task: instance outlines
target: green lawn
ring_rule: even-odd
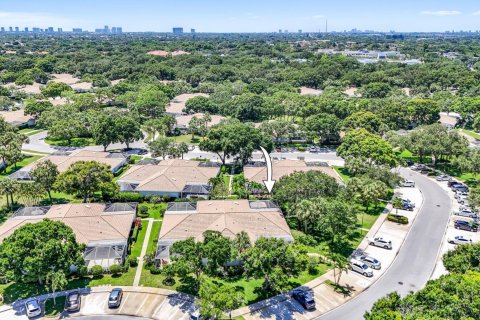
[[[351,177],[351,176],[348,171],[345,167],[337,166],[333,166],[333,168],[340,176],[342,180],[346,183]]]
[[[175,136],[173,138],[174,142],[179,143],[184,142],[188,144],[198,145],[200,142],[201,137],[195,136],[195,139],[192,140],[191,138],[192,138],[191,134],[185,134],[187,135],[183,135]]]
[[[45,302],[45,309],[44,307],[45,313],[45,317],[49,318],[50,317],[55,318],[57,317],[63,312],[64,308],[65,301],[65,297],[64,296],[62,297],[57,297],[55,300],[56,304],[54,304],[54,300],[52,299],[47,299]]]
[[[148,254],[156,251],[157,247],[158,238],[162,224],[162,221],[154,221],[153,223],[149,241],[148,242],[147,250],[146,253]]]
[[[138,205],[141,207],[145,206],[148,207],[149,217],[157,220],[162,218],[164,213],[166,209],[167,203],[162,203],[154,204],[145,202]]]
[[[79,147],[83,147],[93,145],[95,145],[94,139],[90,138],[73,138],[70,142],[70,143],[66,140],[48,138],[48,136],[44,141],[48,144],[56,146],[64,146]]]
[[[119,286],[131,286],[133,283],[137,267],[135,268],[130,267],[127,272],[115,276],[106,274],[99,278],[93,279],[92,277],[76,278],[70,279],[66,289],[71,289],[106,285]],[[39,285],[36,283],[18,283],[12,282],[10,283],[0,285],[0,292],[4,297],[4,303],[11,303],[18,299],[25,298],[42,294],[47,293],[47,291],[44,285]],[[132,245],[131,252],[131,256],[138,257],[140,254],[147,227],[147,221],[142,221],[142,228],[139,232],[136,242]]]
[[[29,128],[25,128],[20,130],[17,132],[24,134],[28,136],[32,136],[32,135],[40,133],[46,130],[43,129]]]
[[[474,138],[478,140],[480,140],[480,133],[479,133],[472,131],[463,129],[459,129],[459,131]]]
[[[35,161],[43,157],[41,156],[24,155],[24,159],[21,161],[16,163],[16,165],[11,165],[6,168],[0,175],[0,177],[5,177],[17,171]]]

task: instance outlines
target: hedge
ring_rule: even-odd
[[[121,192],[116,194],[110,199],[112,202],[143,202],[144,198],[142,194],[137,193],[125,192]]]

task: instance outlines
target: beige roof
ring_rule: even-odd
[[[190,54],[189,52],[178,50],[171,52],[160,50],[156,50],[148,52],[147,53],[147,54],[157,56],[165,57],[170,56],[174,56]]]
[[[193,117],[196,117],[200,119],[204,116],[204,113],[194,113],[196,114],[185,115],[179,116],[175,118],[177,125],[177,127],[183,127],[187,128],[189,127],[189,123]],[[226,119],[225,117],[218,115],[210,115],[211,119],[211,120],[207,125],[207,127],[210,127],[214,125],[219,124],[222,120]]]
[[[31,120],[32,120],[32,116],[28,115],[25,115],[24,110],[17,110],[15,111],[0,111],[0,115],[4,118],[6,122],[11,123],[9,124],[20,125],[26,123]]]
[[[208,184],[209,179],[217,176],[220,169],[219,167],[201,167],[201,162],[195,161],[176,159],[162,160],[158,165],[134,165],[117,181],[120,183],[130,183],[139,184],[134,191],[181,192],[187,184]]]
[[[349,97],[357,97],[361,96],[361,95],[357,93],[357,88],[353,87],[351,87],[342,92]]]
[[[272,160],[272,179],[278,181],[281,177],[289,175],[295,172],[318,171],[322,172],[330,176],[335,178],[339,183],[341,180],[337,173],[330,167],[318,166],[307,166],[307,162],[300,160],[290,160]],[[244,169],[244,175],[246,179],[250,181],[254,181],[258,183],[263,183],[264,180],[267,180],[267,170],[266,166],[256,167],[250,167],[246,166]]]
[[[324,92],[321,90],[319,90],[307,87],[301,87],[300,90],[300,94],[303,95],[308,95],[319,96]]]
[[[45,219],[49,219],[62,222],[71,227],[76,237],[77,242],[87,244],[94,241],[122,241],[127,240],[134,220],[136,215],[134,210],[126,211],[108,212],[104,212],[106,205],[99,203],[91,203],[89,204],[73,204],[53,205],[45,214],[35,215],[15,215],[7,220],[0,228],[0,241],[2,241],[20,227],[28,223],[36,223]]]
[[[67,98],[61,97],[59,98],[49,98],[48,101],[52,103],[53,106],[58,106],[67,104],[69,102]]]
[[[41,92],[40,88],[44,85],[37,83],[35,83],[31,85],[20,86],[17,90],[20,91],[22,91],[28,94],[40,94]]]
[[[444,125],[447,125],[454,126],[459,122],[460,118],[457,116],[442,112],[439,114],[440,116],[439,122]]]
[[[171,102],[166,106],[166,112],[171,113],[176,113],[178,114],[183,113],[183,110],[187,101],[192,98],[200,96],[205,97],[209,97],[209,95],[207,94],[201,93],[197,93],[189,94],[191,93],[186,93],[177,96],[173,98]]]
[[[112,154],[108,152],[104,152],[85,150],[79,150],[74,152],[69,155],[50,155],[36,161],[28,165],[21,169],[21,171],[30,171],[35,167],[37,163],[44,161],[49,160],[56,164],[59,172],[63,172],[67,170],[71,165],[79,161],[96,161],[108,165],[111,169],[115,168],[123,163],[127,159],[124,157],[111,157]]]
[[[93,88],[92,83],[86,82],[80,82],[76,83],[71,85],[71,86],[73,90],[89,90]]]
[[[52,81],[55,82],[62,82],[69,85],[72,85],[80,81],[80,79],[72,75],[64,73],[60,74],[52,74],[53,78]]]
[[[274,207],[257,209],[251,208],[249,200],[220,200],[210,201],[198,201],[196,210],[187,212],[166,211],[164,216],[159,238],[159,242],[173,242],[186,239],[192,237],[198,240],[202,240],[204,230],[220,231],[223,235],[231,238],[242,231],[245,231],[249,236],[252,243],[261,237],[273,237],[282,238],[291,241],[293,239],[288,226],[280,209]],[[262,205],[263,201],[253,202]]]

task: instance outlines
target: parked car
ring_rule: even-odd
[[[459,207],[461,208],[457,211],[454,211],[453,214],[455,215],[467,217],[474,218],[476,218],[478,215],[469,208],[467,207]]]
[[[372,277],[373,275],[373,270],[365,263],[358,260],[351,260],[350,262],[350,266],[352,270],[361,274],[365,276],[366,277]]]
[[[294,289],[291,294],[294,299],[298,302],[307,310],[314,310],[315,308],[315,302],[312,294],[308,291],[307,291],[300,289]]]
[[[25,308],[27,317],[32,318],[41,315],[42,311],[38,300],[36,299],[30,299],[25,302]]]
[[[472,239],[459,235],[461,236],[456,236],[452,238],[448,238],[448,242],[452,244],[458,245],[461,244],[468,244],[472,243]]]
[[[369,239],[369,244],[387,249],[392,249],[392,242],[381,237],[376,237],[372,239]]]
[[[361,256],[359,260],[364,263],[371,268],[375,270],[380,270],[381,268],[381,262],[378,260],[370,256],[366,255],[365,256]]]
[[[443,174],[436,177],[437,182],[438,181],[448,181],[452,178],[450,176]]]
[[[80,310],[81,304],[81,296],[79,292],[77,291],[73,291],[68,293],[66,297],[65,302],[64,310],[70,312],[75,312]]]
[[[415,187],[415,182],[410,180],[404,180],[401,185],[403,187]]]
[[[112,289],[109,295],[108,302],[108,307],[111,308],[116,308],[120,306],[123,295],[123,290],[120,288],[115,288],[113,289]]]
[[[402,199],[402,202],[407,204],[413,207],[414,209],[415,207],[415,202],[414,204],[411,200],[407,199]]]
[[[408,211],[413,211],[414,207],[412,204],[404,201],[402,201],[402,207],[401,205],[400,209]]]
[[[454,223],[454,225],[455,229],[466,230],[466,231],[477,232],[478,230],[478,224],[475,222],[471,222],[463,220],[456,220]]]
[[[470,189],[466,186],[462,184],[456,184],[451,187],[452,191],[457,192],[468,192],[469,190]]]
[[[468,192],[458,191],[456,192],[455,193],[454,198],[458,200],[459,197],[468,197]]]
[[[455,185],[460,184],[461,186],[461,183],[452,179],[451,179],[449,180],[448,181],[447,186],[451,188]]]
[[[424,170],[429,168],[425,165],[423,164],[414,164],[411,168],[413,169],[411,170],[419,171]]]

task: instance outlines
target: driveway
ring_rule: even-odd
[[[424,203],[402,247],[395,260],[386,273],[364,292],[360,294],[354,299],[318,318],[322,320],[337,319],[362,319],[365,312],[371,308],[375,301],[391,292],[396,291],[403,296],[411,292],[421,289],[431,277],[443,239],[445,229],[450,217],[451,203],[449,196],[436,182],[420,174],[407,169],[401,169],[402,176],[415,181],[417,186],[422,191]]]
[[[25,150],[34,151],[42,153],[52,153],[57,151],[43,140],[47,137],[47,131],[42,131],[42,132],[29,136],[29,143],[25,143],[22,145],[22,149]]]

